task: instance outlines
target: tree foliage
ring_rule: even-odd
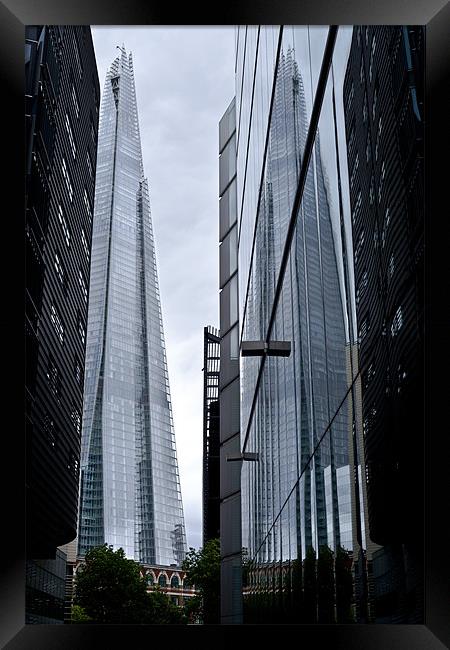
[[[193,548],[190,548],[182,565],[183,570],[186,571],[189,582],[195,586],[199,593],[201,600],[196,601],[193,605],[197,604],[199,610],[199,614],[204,623],[208,624],[219,623],[220,619],[220,541],[217,539],[207,541],[203,548],[197,551]]]
[[[80,616],[88,616],[91,623],[159,623],[179,623],[184,622],[182,613],[163,592],[157,591],[147,593],[146,583],[140,574],[138,565],[132,560],[126,558],[123,549],[113,550],[112,546],[105,545],[89,550],[85,558],[85,564],[78,569],[75,579],[74,605],[80,607],[73,622],[86,622],[86,619],[80,620]]]
[[[318,623],[331,623],[335,622],[334,606],[335,602],[334,558],[333,553],[329,547],[325,545],[319,548],[317,563],[317,586],[318,608]]]

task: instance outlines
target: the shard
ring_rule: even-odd
[[[187,549],[164,340],[148,185],[144,175],[132,59],[123,46],[106,75],[100,113],[87,337],[82,443],[78,554],[83,557],[89,549],[104,543],[123,548],[127,557],[143,563],[166,565],[181,563]]]

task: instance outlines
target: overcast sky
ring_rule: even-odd
[[[101,92],[103,87],[107,69],[119,52],[115,46],[124,44],[127,51],[132,51],[145,175],[149,181],[151,209],[155,236],[161,300],[179,467],[188,545],[197,548],[202,545],[202,487],[203,327],[207,325],[218,326],[218,123],[234,95],[234,27],[92,27]]]

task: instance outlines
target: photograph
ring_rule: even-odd
[[[24,25],[24,302],[25,366],[23,626],[7,647],[18,648],[23,631],[32,647],[80,647],[68,641],[84,630],[101,639],[102,629],[144,629],[188,635],[195,629],[250,629],[292,625],[309,640],[326,633],[327,644],[344,629],[360,648],[367,630],[402,642],[403,632],[421,648],[428,632],[425,481],[427,308],[425,227],[428,32],[425,24],[332,24],[281,24],[191,25],[46,23]],[[54,645],[38,641],[41,628]],[[437,650],[446,646],[429,632]]]

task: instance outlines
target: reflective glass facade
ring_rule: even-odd
[[[363,355],[370,326],[360,306],[377,302],[385,285],[371,282],[369,271],[394,276],[400,259],[390,248],[386,267],[375,255],[365,256],[374,234],[366,228],[368,205],[384,201],[385,192],[398,197],[406,187],[419,187],[420,168],[409,160],[404,164],[405,178],[388,176],[383,164],[385,140],[369,130],[367,113],[378,110],[391,122],[411,124],[419,90],[409,91],[405,80],[421,52],[404,41],[404,53],[388,61],[383,52],[402,47],[401,28],[380,28],[375,38],[372,28],[287,26],[241,26],[236,32],[236,163],[237,233],[239,278],[235,288],[240,345],[240,441],[242,454],[257,454],[256,461],[242,460],[241,498],[244,622],[308,623],[355,622],[420,622],[413,550],[401,553],[397,547],[387,547],[373,528],[372,502],[390,497],[372,485],[367,463],[368,435],[382,415],[365,398],[367,382],[383,368],[384,359]],[[400,296],[388,321],[394,349],[405,317]],[[395,440],[384,409],[384,435],[378,433],[379,451],[390,462],[388,439]],[[290,343],[290,356],[272,356],[269,343],[277,341]],[[260,356],[242,356],[243,341],[260,342]],[[397,205],[395,232],[408,228],[404,211]],[[388,115],[385,98],[392,93],[398,115]],[[416,285],[417,302],[411,309],[420,324],[420,285]],[[392,389],[385,372],[381,379],[383,394]],[[411,381],[420,388],[420,377],[415,369]],[[416,207],[419,190],[414,190],[410,205]],[[364,99],[359,89],[370,86],[370,95]],[[399,508],[398,500],[393,500],[388,511]],[[378,170],[370,183],[372,166]],[[410,262],[419,254],[410,250]],[[356,136],[350,124],[356,120]],[[405,96],[404,105],[396,98]]]
[[[344,218],[339,190],[335,104],[333,80],[331,74],[325,86],[317,87],[329,28],[250,28],[239,30],[237,58],[246,64],[237,73],[238,146],[237,151],[237,191],[240,220],[239,247],[239,293],[241,341],[288,341],[291,345],[290,357],[242,357],[241,362],[241,438],[243,451],[259,453],[257,463],[242,462],[242,542],[247,571],[244,604],[245,620],[250,621],[257,591],[271,584],[280,595],[292,577],[293,564],[311,557],[320,562],[324,549],[350,557],[353,551],[351,462],[347,356],[349,340],[340,221]],[[324,97],[318,130],[309,154],[305,149],[313,107],[323,92]],[[305,158],[302,200],[293,216],[294,203]],[[304,621],[318,620],[311,601],[311,611],[303,611]],[[292,216],[295,220],[295,228],[287,240]],[[283,615],[287,621],[290,614],[284,606]],[[328,620],[322,611],[320,620]]]
[[[88,549],[105,542],[116,548],[122,547],[128,557],[144,563],[165,565],[182,563],[186,548],[185,532],[168,377],[153,234],[147,181],[144,177],[132,60],[123,47],[107,73],[101,104],[95,198],[85,380],[81,469],[81,495],[79,527],[79,554],[84,555]]]

